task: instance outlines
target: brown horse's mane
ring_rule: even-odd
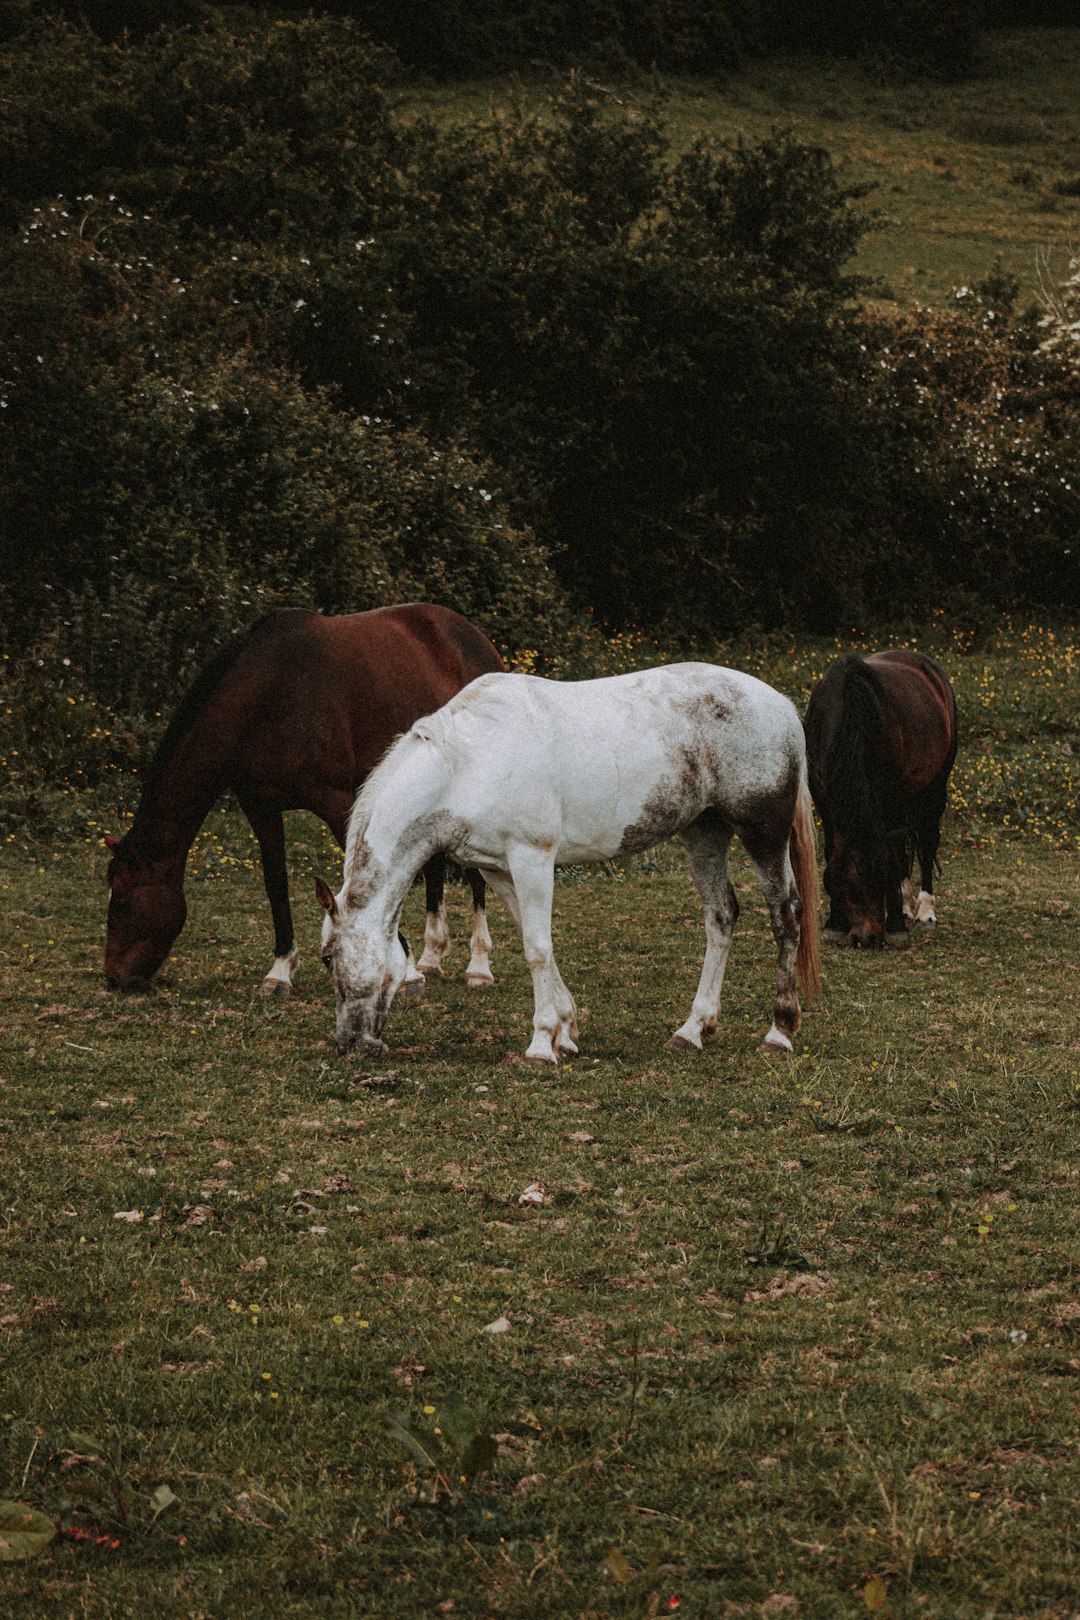
[[[874,668],[858,655],[851,652],[837,666],[835,678],[840,687],[840,708],[823,769],[831,817],[844,841],[862,850],[869,880],[884,887],[900,880],[910,869],[912,850],[903,804],[898,771],[888,746],[888,715],[883,686]]]
[[[253,622],[232,636],[210,659],[195,678],[178,705],[159,744],[144,773],[140,799],[131,828],[118,845],[114,857],[128,861],[153,858],[158,797],[163,779],[181,744],[227,675],[256,639],[290,610],[274,610]]]

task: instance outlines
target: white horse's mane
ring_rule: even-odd
[[[406,731],[397,736],[363,783],[353,802],[348,821],[345,848],[347,853],[366,828],[370,818],[372,805],[387,788],[389,782],[400,768],[405,754],[411,744],[418,743],[432,746],[439,753],[444,752],[444,727],[436,724],[442,717],[437,713],[422,718]]]

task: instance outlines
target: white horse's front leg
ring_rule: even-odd
[[[571,1055],[576,1052],[576,1008],[555,963],[551,929],[554,875],[553,857],[529,847],[515,849],[508,859],[511,884],[519,917],[525,958],[532,977],[534,992],[533,1038],[525,1054],[526,1061],[556,1065],[560,1054]],[[500,885],[495,883],[496,891],[505,899]]]

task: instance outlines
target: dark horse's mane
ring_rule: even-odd
[[[153,853],[154,824],[157,799],[163,777],[185,737],[229,672],[268,624],[280,616],[280,609],[265,615],[232,636],[211,658],[198,674],[182,698],[169,723],[164,735],[144,773],[140,801],[131,827],[118,846],[114,859],[149,859]]]
[[[889,750],[889,721],[883,688],[876,671],[855,653],[847,655],[836,672],[840,688],[840,709],[824,764],[824,777],[831,817],[844,842],[863,851],[866,879],[875,887],[891,887],[909,873],[913,853],[896,766]]]

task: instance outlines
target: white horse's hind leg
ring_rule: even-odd
[[[771,927],[778,949],[777,992],[772,1023],[763,1043],[765,1052],[792,1051],[792,1039],[799,1027],[801,1016],[797,995],[796,970],[800,932],[801,907],[786,843],[780,852],[755,855],[753,848],[749,850],[769,909]]]
[[[731,831],[714,817],[702,817],[683,832],[689,868],[703,903],[706,950],[698,986],[689,1017],[670,1039],[669,1046],[701,1050],[704,1036],[714,1032],[717,1024],[722,986],[739,906],[728,875],[727,857]]]
[[[525,957],[533,980],[534,998],[533,1038],[524,1056],[529,1062],[557,1064],[559,1055],[572,1055],[578,1050],[574,1038],[577,1032],[575,1006],[555,963],[551,930],[554,872],[553,857],[530,847],[518,847],[508,855],[510,895],[505,892],[504,879],[492,879],[492,886],[519,920]]]
[[[294,945],[291,951],[276,958],[269,972],[260,985],[260,994],[264,996],[288,995],[292,988],[292,975],[296,971],[299,960],[299,951]]]

